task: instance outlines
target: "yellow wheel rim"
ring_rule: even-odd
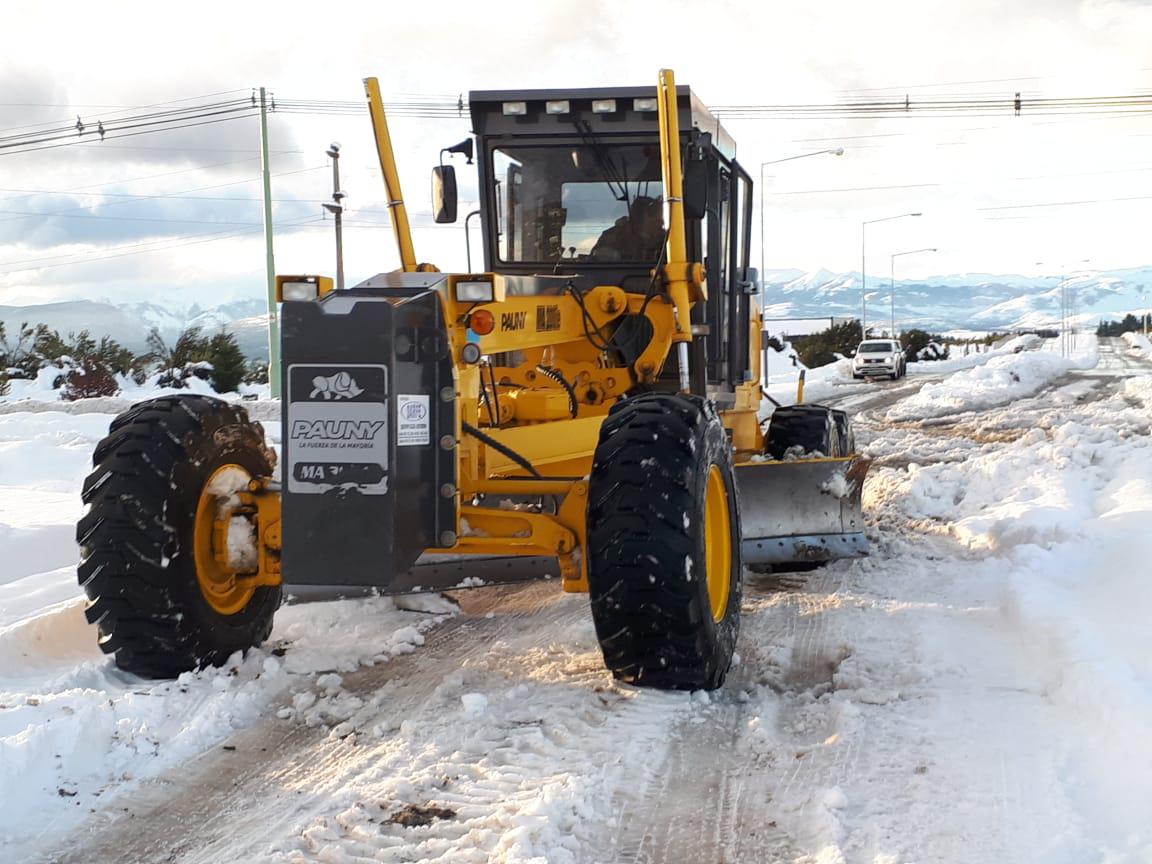
[[[723,474],[718,465],[712,465],[709,470],[705,500],[704,515],[706,579],[712,615],[715,622],[720,622],[725,616],[729,599],[732,559],[730,514],[728,496]]]
[[[213,610],[223,615],[232,615],[244,610],[256,588],[250,581],[238,578],[236,573],[224,566],[215,555],[215,528],[219,515],[219,496],[208,490],[213,488],[215,482],[224,472],[237,471],[248,472],[239,465],[227,464],[216,469],[201,490],[194,525],[194,556],[197,580],[205,600]],[[227,537],[226,531],[222,536]]]

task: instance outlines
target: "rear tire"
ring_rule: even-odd
[[[82,499],[90,508],[76,528],[81,551],[78,578],[89,600],[85,615],[98,627],[100,649],[114,656],[117,667],[148,677],[173,677],[185,671],[223,663],[235,652],[249,649],[267,639],[281,598],[281,586],[255,588],[237,612],[224,615],[209,602],[198,578],[194,545],[197,508],[208,480],[223,466],[236,466],[253,478],[271,476],[276,456],[266,447],[261,425],[250,421],[245,411],[220,400],[191,395],[162,397],[137,404],[112,422],[109,435],[98,444],[93,457],[94,469],[83,484]]]
[[[779,408],[772,414],[769,424],[766,449],[771,459],[782,460],[790,448],[800,446],[804,453],[819,453],[827,457],[838,455],[842,450],[832,410],[820,405],[795,405]]]
[[[715,689],[721,685],[731,663],[739,626],[742,580],[738,500],[729,441],[713,406],[701,398],[651,392],[619,402],[603,424],[589,482],[587,555],[592,614],[606,665],[617,679],[636,685],[665,689]]]
[[[831,413],[836,430],[839,447],[834,456],[846,457],[854,455],[856,451],[856,444],[854,432],[847,412],[837,409],[831,409]]]

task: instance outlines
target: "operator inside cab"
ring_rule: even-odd
[[[628,215],[620,218],[600,235],[590,253],[590,259],[608,261],[655,261],[659,255],[664,241],[663,209],[661,199],[639,196],[630,205]]]

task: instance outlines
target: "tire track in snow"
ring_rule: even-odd
[[[56,864],[75,864],[181,860],[199,850],[231,861],[229,850],[248,831],[258,835],[268,829],[268,801],[284,801],[279,789],[309,788],[313,779],[334,772],[348,759],[341,746],[328,743],[328,728],[278,721],[273,707],[264,721],[229,738],[225,744],[165,774],[116,802],[116,812],[99,812],[74,838],[75,845],[45,858]],[[534,617],[558,598],[558,585],[553,582],[521,584],[462,592],[459,596],[463,612],[428,632],[426,646],[415,653],[345,675],[343,688],[352,694],[368,694],[393,682],[397,710],[412,710],[438,686],[445,672],[457,666],[460,656],[521,630],[540,633]]]
[[[428,632],[425,647],[410,655],[346,675],[337,693],[321,698],[314,709],[355,699],[364,704],[351,718],[356,729],[345,735],[335,717],[315,726],[270,718],[228,739],[229,750],[218,749],[116,801],[117,812],[96,814],[65,850],[48,859],[60,864],[166,861],[196,864],[242,860],[278,862],[453,860],[521,860],[541,851],[551,861],[583,861],[576,852],[602,831],[612,790],[630,785],[646,753],[658,748],[672,719],[691,707],[687,694],[656,693],[616,686],[603,668],[584,597],[564,596],[555,581],[468,593],[462,598],[467,612]],[[431,803],[454,810],[457,816],[415,829],[388,825],[388,817],[403,806]],[[471,690],[484,694],[490,704],[480,712],[461,711],[462,697]]]

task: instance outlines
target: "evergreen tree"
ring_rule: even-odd
[[[243,379],[246,371],[247,361],[233,334],[221,330],[208,341],[208,361],[213,365],[210,380],[213,388],[219,393],[235,392]]]

